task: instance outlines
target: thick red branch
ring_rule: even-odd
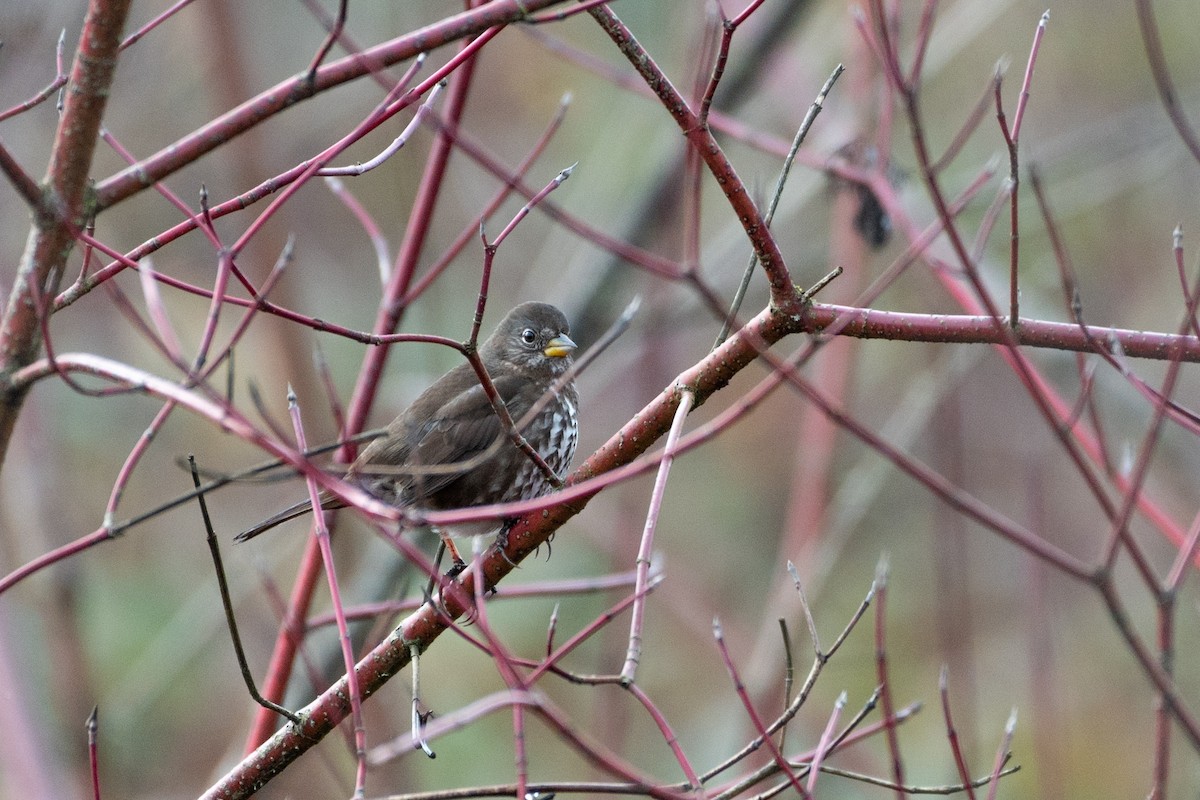
[[[11,373],[34,360],[41,344],[42,296],[54,295],[77,231],[83,228],[90,211],[85,200],[93,154],[117,61],[118,47],[131,0],[91,0],[84,22],[43,187],[40,207],[35,209],[35,227],[31,230],[24,255],[11,290],[0,331],[0,460],[4,454],[24,397],[24,389],[11,385]]]
[[[1200,361],[1200,338],[1160,332],[1150,332],[1070,323],[1023,319],[1019,329],[1009,335],[996,326],[995,318],[987,315],[967,315],[894,312],[847,306],[814,304],[808,312],[802,328],[810,332],[821,331],[838,321],[837,334],[858,338],[921,342],[1007,344],[1012,337],[1018,345],[1059,350],[1086,352],[1100,351],[1136,358],[1193,362]]]

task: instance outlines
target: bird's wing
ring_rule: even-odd
[[[428,495],[448,485],[477,464],[464,464],[464,470],[422,472],[422,467],[452,465],[465,462],[484,452],[504,436],[500,421],[481,385],[476,384],[458,394],[406,437],[408,443],[405,465],[412,468],[411,484],[418,494]],[[492,379],[500,396],[508,405],[525,383],[525,379],[513,376]],[[502,441],[497,447],[506,446]]]

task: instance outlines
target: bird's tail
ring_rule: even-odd
[[[296,503],[264,520],[253,527],[235,536],[234,541],[240,543],[248,540],[285,522],[311,512],[313,503],[307,499]],[[341,507],[344,505],[331,498],[323,498],[322,507],[328,510]]]

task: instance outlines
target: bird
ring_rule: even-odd
[[[421,512],[449,510],[538,498],[555,487],[537,464],[510,439],[471,364],[462,363],[443,375],[387,426],[383,435],[373,440],[350,466],[345,478],[387,503]],[[512,308],[477,351],[513,422],[517,424],[536,406],[541,407],[519,432],[561,481],[569,467],[578,441],[578,395],[573,379],[562,382],[577,347],[569,336],[569,324],[564,314],[552,304],[530,301]],[[463,562],[449,537],[507,531],[506,524],[490,520],[438,530],[460,571]],[[240,543],[312,510],[311,502],[304,499],[234,537]],[[328,492],[321,492],[322,509],[344,508],[345,503]]]

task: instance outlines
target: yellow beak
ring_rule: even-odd
[[[578,347],[566,334],[561,334],[549,341],[543,351],[544,356],[551,358],[556,358],[568,356]]]

